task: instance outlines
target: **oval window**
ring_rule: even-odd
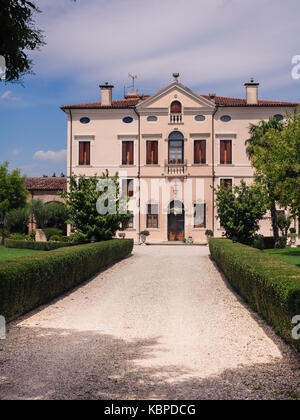
[[[84,117],[80,119],[80,123],[84,124],[88,124],[90,121],[91,120],[87,117]]]
[[[133,122],[133,118],[129,116],[124,118],[123,117],[123,122],[128,124]]]
[[[147,119],[148,122],[155,122],[159,119],[155,116],[148,116]]]
[[[225,115],[221,116],[220,120],[223,122],[227,122],[231,121],[231,117],[228,115]]]
[[[203,115],[196,115],[195,118],[196,121],[200,122],[205,121],[206,117]]]
[[[272,117],[278,121],[282,121],[284,119],[283,115],[279,114],[277,114]]]

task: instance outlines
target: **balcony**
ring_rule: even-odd
[[[171,113],[170,116],[170,124],[179,124],[183,123],[183,118],[182,113]]]
[[[178,162],[174,163],[170,163],[167,161],[165,161],[165,170],[166,176],[176,177],[185,176],[186,176],[187,172],[187,160],[184,160],[182,163]]]

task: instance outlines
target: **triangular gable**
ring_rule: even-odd
[[[197,94],[177,81],[175,81],[170,84],[145,100],[141,102],[137,105],[137,109],[140,110],[147,108],[155,109],[156,108],[167,108],[170,101],[178,99],[182,101],[184,107],[187,108],[200,107],[208,110],[212,110],[215,108],[215,104],[211,101]],[[168,100],[163,101],[168,97]],[[184,98],[188,99],[185,102]],[[175,96],[177,93],[177,97]]]

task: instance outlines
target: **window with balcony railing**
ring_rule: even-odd
[[[175,124],[181,123],[183,122],[182,113],[182,104],[178,101],[174,101],[171,103],[170,110],[170,123]]]

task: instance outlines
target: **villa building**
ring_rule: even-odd
[[[288,111],[293,113],[298,103],[268,101],[258,99],[259,84],[252,81],[245,84],[246,90],[245,99],[241,99],[199,94],[182,85],[178,80],[179,74],[174,74],[174,81],[153,95],[138,95],[135,91],[131,91],[121,100],[112,100],[113,87],[107,83],[101,86],[101,102],[68,105],[61,107],[68,117],[68,177],[72,174],[89,176],[100,175],[107,169],[111,175],[119,173],[123,193],[129,197],[129,208],[133,213],[126,230],[126,237],[131,237],[138,241],[140,232],[146,229],[150,232],[149,242],[156,243],[180,240],[191,236],[196,243],[206,242],[205,229],[213,230],[215,236],[222,236],[222,229],[216,217],[215,198],[213,188],[222,182],[237,186],[243,178],[249,185],[253,180],[254,171],[246,154],[245,140],[249,137],[249,126],[272,117],[282,121]],[[268,236],[272,233],[268,216],[261,224],[261,233]]]

